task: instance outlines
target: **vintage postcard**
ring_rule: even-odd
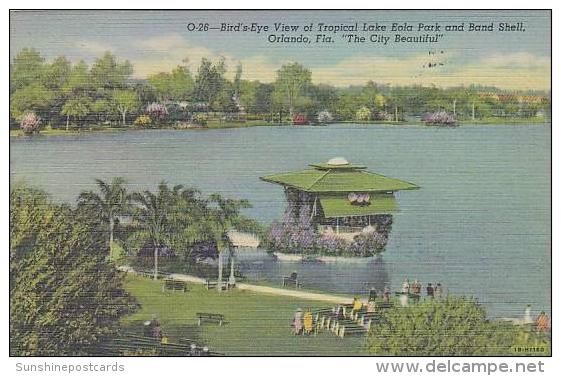
[[[550,356],[552,316],[551,191],[551,10],[11,10],[10,14],[9,95],[10,158],[9,231],[10,356]]]

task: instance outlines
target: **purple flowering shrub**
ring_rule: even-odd
[[[286,253],[297,254],[319,254],[331,256],[348,256],[367,257],[381,252],[386,246],[392,223],[392,215],[378,215],[373,217],[371,221],[373,227],[371,231],[363,232],[355,236],[352,241],[348,241],[332,233],[325,233],[321,234],[317,232],[311,217],[312,201],[307,198],[306,193],[298,193],[290,192],[288,199],[288,206],[284,214],[282,221],[273,223],[267,233],[266,241],[269,249]]]
[[[38,132],[41,123],[41,119],[34,113],[26,113],[21,117],[20,122],[20,126],[21,128],[25,134],[32,134]]]
[[[426,114],[421,120],[427,124],[442,125],[454,125],[456,122],[454,115],[450,114],[445,111],[437,111],[432,113]]]
[[[369,232],[363,232],[356,236],[354,238],[351,244],[347,247],[346,253],[353,256],[367,257],[381,252],[385,248],[388,239],[387,235],[380,233],[376,231],[371,231]]]
[[[152,103],[146,107],[146,112],[150,117],[156,121],[163,121],[168,115],[168,111],[165,105],[157,103]]]
[[[345,252],[348,245],[346,241],[338,237],[333,234],[325,234],[318,236],[316,243],[316,250],[321,254],[332,256],[341,256]]]
[[[314,230],[311,220],[311,209],[309,205],[297,205],[293,202],[289,201],[289,205],[285,212],[281,223],[274,223],[271,227],[268,233],[267,239],[271,248],[290,253],[300,253],[305,252],[314,248],[317,235]]]

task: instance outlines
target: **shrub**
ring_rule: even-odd
[[[378,111],[374,113],[373,118],[374,120],[389,121],[390,121],[394,120],[393,115],[389,113],[386,111]]]
[[[146,112],[150,117],[152,119],[159,122],[163,121],[168,115],[168,111],[165,105],[157,103],[152,103],[146,107]]]
[[[432,356],[513,355],[515,346],[539,346],[548,352],[549,348],[548,341],[543,337],[535,333],[531,333],[520,327],[507,323],[489,322],[486,317],[486,311],[473,299],[450,296],[444,300],[428,299],[421,302],[404,307],[397,306],[383,311],[380,322],[371,328],[368,338],[368,349],[370,353],[378,355],[421,356]]]
[[[202,126],[206,126],[208,121],[208,117],[204,114],[203,114],[198,113],[193,115],[192,120],[193,123]]]
[[[21,117],[20,122],[20,127],[26,135],[27,134],[31,134],[36,133],[40,130],[39,129],[41,123],[41,119],[34,113],[26,113]]]
[[[427,124],[442,125],[454,125],[456,121],[455,116],[444,111],[438,111],[436,112],[430,113],[425,115],[422,120],[424,122]]]
[[[152,123],[150,116],[146,115],[141,115],[137,117],[134,122],[134,125],[140,127],[149,127]]]
[[[361,107],[356,113],[356,120],[361,121],[367,121],[371,119],[372,113],[371,115],[371,110],[366,107]]]
[[[317,121],[320,123],[329,123],[333,121],[333,117],[331,113],[329,111],[325,110],[321,111],[320,111],[317,116]]]
[[[316,253],[332,256],[367,257],[380,253],[385,249],[392,223],[392,215],[379,215],[374,217],[372,231],[366,231],[356,235],[352,241],[346,240],[334,233],[318,233],[310,219],[311,205],[305,193],[294,193],[299,196],[289,200],[289,204],[281,222],[274,222],[267,232],[266,240],[267,246],[272,250],[295,254]]]

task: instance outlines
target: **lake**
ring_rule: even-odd
[[[80,191],[94,188],[94,178],[109,179],[115,176],[125,176],[132,189],[154,188],[159,181],[198,187],[205,193],[218,192],[228,196],[249,199],[254,206],[245,213],[266,223],[281,218],[285,203],[282,188],[259,180],[262,175],[305,168],[308,163],[323,162],[335,156],[342,156],[353,162],[367,165],[370,171],[412,182],[420,186],[421,190],[399,192],[397,196],[400,212],[396,214],[388,246],[382,256],[368,262],[323,264],[277,262],[262,252],[249,252],[240,256],[243,272],[252,279],[278,283],[281,276],[297,270],[305,286],[315,289],[348,294],[365,292],[369,284],[381,288],[388,283],[396,291],[404,278],[419,279],[425,288],[427,282],[441,282],[451,293],[476,296],[486,307],[491,316],[517,317],[522,315],[525,305],[532,304],[534,314],[543,309],[549,313],[551,309],[551,125],[464,125],[454,128],[394,125],[335,125],[325,127],[258,127],[238,129],[187,131],[163,130],[89,134],[81,136],[39,136],[10,139],[10,174],[12,182],[22,180],[45,189],[55,200],[73,202]]]

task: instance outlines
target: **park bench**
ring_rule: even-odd
[[[282,279],[282,286],[284,287],[289,286],[293,286],[296,288],[301,288],[302,286],[302,284],[298,282],[297,274],[298,273],[294,272],[289,276],[283,276]]]
[[[218,281],[212,281],[208,279],[206,280],[205,281],[205,286],[207,290],[214,289],[212,288],[217,288],[218,284]],[[222,284],[222,290],[227,290],[233,288],[235,285],[227,281],[223,281]]]
[[[383,309],[387,309],[393,307],[393,303],[389,302],[383,303],[385,302],[382,302],[377,305],[377,308]]]
[[[224,315],[222,314],[208,313],[196,313],[196,315],[198,322],[198,326],[200,326],[204,321],[217,323],[221,326],[223,325],[224,321]]]
[[[151,279],[153,279],[154,274],[153,270],[139,269],[135,271],[137,275]],[[171,274],[172,273],[161,271],[159,272],[158,273],[158,279],[161,279],[169,277]]]
[[[362,335],[366,333],[366,329],[362,326],[355,325],[349,324],[351,325],[340,325],[339,328],[338,332],[336,333],[339,337],[344,338],[345,336],[354,335]]]
[[[165,290],[169,290],[176,291],[174,290],[182,291],[184,294],[187,290],[186,283],[182,281],[174,280],[175,279],[166,278],[163,285],[162,286],[162,292],[165,292]]]

